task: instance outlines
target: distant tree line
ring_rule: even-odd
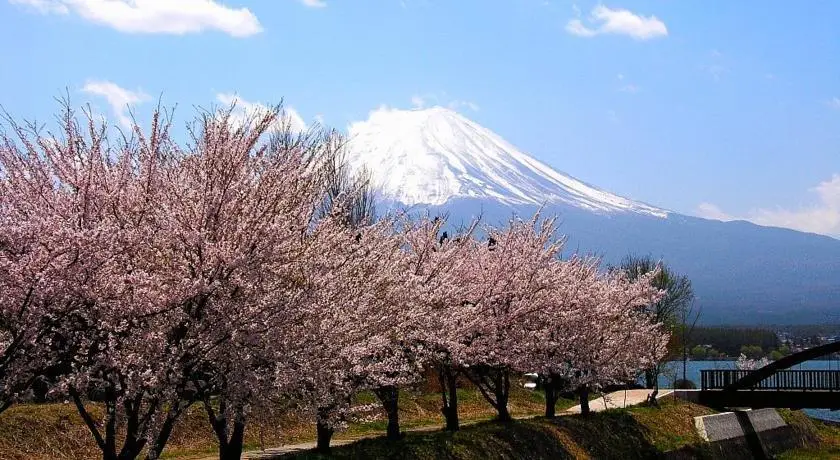
[[[774,331],[760,328],[702,327],[697,326],[690,336],[690,346],[693,358],[709,358],[723,356],[736,357],[743,353],[750,358],[756,359],[768,355],[774,350],[778,350],[783,347]],[[705,349],[705,353],[700,351]]]

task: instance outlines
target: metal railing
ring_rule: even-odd
[[[840,391],[840,370],[780,370],[747,389],[748,390],[761,390]],[[720,390],[738,381],[753,372],[749,370],[701,370],[701,390]]]

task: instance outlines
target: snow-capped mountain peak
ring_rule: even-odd
[[[355,169],[365,165],[371,172],[375,184],[385,196],[408,205],[422,204],[441,205],[453,198],[477,198],[490,199],[509,204],[567,204],[600,213],[629,212],[666,217],[667,211],[621,197],[594,187],[558,171],[522,152],[493,132],[447,108],[433,107],[428,109],[400,110],[383,108],[371,113],[368,120],[350,125],[347,159]]]

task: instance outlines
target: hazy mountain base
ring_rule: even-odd
[[[742,221],[722,222],[674,214],[664,218],[633,213],[597,213],[570,206],[550,204],[542,208],[543,216],[558,215],[561,223],[560,231],[569,236],[565,253],[590,253],[602,256],[605,263],[615,263],[628,254],[648,254],[667,261],[672,268],[689,276],[697,293],[697,305],[703,308],[701,322],[705,324],[805,324],[837,322],[840,314],[840,241],[829,237],[779,228],[763,227]],[[504,222],[514,214],[528,219],[538,210],[538,206],[525,205],[509,206],[492,200],[454,199],[441,206],[414,205],[409,211],[449,215],[450,225],[453,229],[480,215],[484,223],[493,224]],[[403,209],[399,204],[384,202],[379,211]]]

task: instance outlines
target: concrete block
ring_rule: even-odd
[[[694,418],[695,426],[700,437],[710,443],[709,447],[716,457],[722,459],[759,458],[768,458],[776,454],[798,446],[796,434],[792,428],[787,425],[775,409],[759,409],[734,412],[729,412]]]
[[[709,442],[713,442],[747,436],[752,433],[759,433],[772,430],[786,426],[785,422],[774,409],[745,410],[740,418],[737,413],[729,412],[694,418],[697,431],[701,438]]]

